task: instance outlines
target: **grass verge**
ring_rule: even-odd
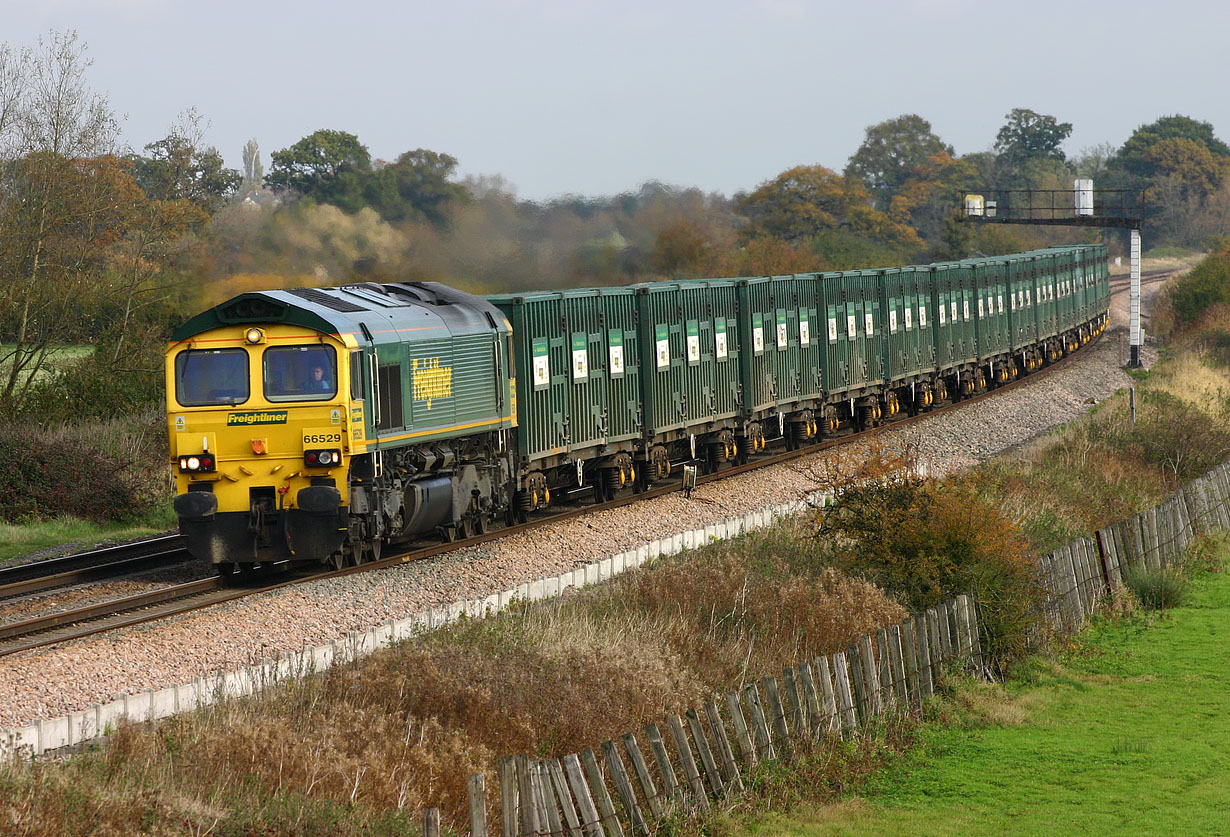
[[[216,828],[215,833],[409,833],[422,808],[439,806],[454,827],[467,821],[466,783],[470,773],[484,771],[493,789],[500,756],[524,752],[559,757],[662,720],[664,714],[772,673],[797,660],[842,649],[859,635],[902,618],[905,611],[874,586],[825,567],[787,566],[778,558],[800,540],[783,526],[654,564],[597,586],[496,618],[467,621],[373,655],[356,664],[274,685],[259,698],[232,701],[156,723],[124,726],[101,748],[58,763],[0,767],[0,809],[19,832],[33,834],[122,833],[136,820],[153,833]],[[854,747],[835,743],[808,763],[759,776],[764,798],[781,798],[824,777],[827,786],[844,787],[900,747],[912,725],[905,721]]]
[[[1053,662],[1038,661],[1005,688],[970,684],[919,732],[919,746],[870,782],[867,793],[830,806],[812,807],[752,823],[728,823],[727,833],[754,835],[905,834],[1222,833],[1230,800],[1230,728],[1223,722],[1230,710],[1224,659],[1224,638],[1230,627],[1230,574],[1219,572],[1192,580],[1190,603],[1162,614],[1147,611],[1122,620],[1099,619],[1070,652]]]
[[[177,521],[169,505],[151,511],[140,520],[128,523],[101,524],[72,517],[61,517],[22,524],[0,524],[0,566],[9,566],[83,551],[102,544],[122,542],[161,535],[175,528]]]

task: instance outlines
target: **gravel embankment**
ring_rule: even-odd
[[[26,723],[37,717],[51,717],[145,689],[160,689],[198,676],[343,637],[345,633],[463,599],[488,595],[533,579],[555,574],[640,543],[799,496],[819,486],[810,472],[827,457],[850,455],[846,445],[793,463],[764,469],[698,488],[688,500],[679,494],[586,516],[580,519],[394,569],[305,584],[161,622],[0,659],[0,729]],[[1130,382],[1120,367],[1121,338],[1112,332],[1070,364],[1016,390],[888,434],[889,440],[916,446],[920,459],[934,472],[969,466],[1032,438],[1048,428],[1068,421]]]

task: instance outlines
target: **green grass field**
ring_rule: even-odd
[[[94,346],[85,344],[62,346],[53,348],[49,351],[47,363],[39,374],[40,378],[73,361],[86,357],[93,353]],[[6,375],[10,368],[10,362],[6,359],[13,348],[13,344],[0,343],[0,375]]]
[[[60,518],[17,525],[0,523],[0,566],[6,566],[83,551],[100,544],[126,541],[160,535],[175,528],[177,520],[168,508],[164,510],[149,512],[148,519],[135,523],[102,525],[74,518]]]
[[[1230,832],[1230,672],[1225,657],[1230,633],[1230,573],[1219,573],[1196,579],[1187,605],[1161,615],[1146,615],[1101,624],[1082,635],[1079,647],[1059,663],[1040,666],[1027,684],[1012,684],[1008,689],[976,688],[971,699],[984,721],[955,727],[925,726],[917,749],[873,781],[860,796],[748,825],[742,833],[758,835],[1003,834],[1209,834]]]

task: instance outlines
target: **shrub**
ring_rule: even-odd
[[[1230,303],[1230,251],[1222,250],[1206,257],[1190,272],[1173,283],[1169,290],[1169,301],[1175,317],[1180,325],[1193,322],[1209,307],[1218,303]]]
[[[1003,670],[1024,654],[1035,623],[1041,593],[1026,537],[1000,507],[982,498],[968,483],[956,479],[942,484],[903,473],[850,486],[821,518],[815,536],[824,543],[824,558],[848,574],[864,577],[915,610],[928,608],[961,593],[971,594],[978,603],[985,650],[996,669]]]
[[[1122,409],[1114,411],[1108,421],[1091,424],[1090,431],[1093,440],[1112,446],[1157,467],[1174,483],[1181,483],[1203,475],[1222,462],[1230,451],[1230,433],[1221,418],[1191,401],[1162,390],[1140,389],[1136,423],[1130,423]]]
[[[148,411],[140,415],[113,421],[42,429],[26,426],[12,427],[0,436],[0,519],[13,523],[69,515],[101,523],[133,519],[156,502],[164,500],[168,489],[165,474],[165,432],[160,411]]]
[[[1179,570],[1169,567],[1159,569],[1135,568],[1125,571],[1123,575],[1125,585],[1131,590],[1144,607],[1156,610],[1166,609],[1180,605],[1186,598],[1188,583],[1187,579]]]

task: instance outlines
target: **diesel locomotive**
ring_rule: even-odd
[[[1011,256],[885,269],[673,282],[476,297],[437,283],[369,283],[242,294],[194,317],[174,332],[167,354],[168,432],[177,488],[175,510],[190,553],[226,574],[281,560],[342,566],[379,558],[385,544],[425,539],[459,540],[583,492],[599,501],[664,480],[683,462],[713,470],[754,457],[773,443],[792,447],[981,392],[1051,363],[1103,332],[1107,317],[1110,278],[1104,245],[1054,248]]]

